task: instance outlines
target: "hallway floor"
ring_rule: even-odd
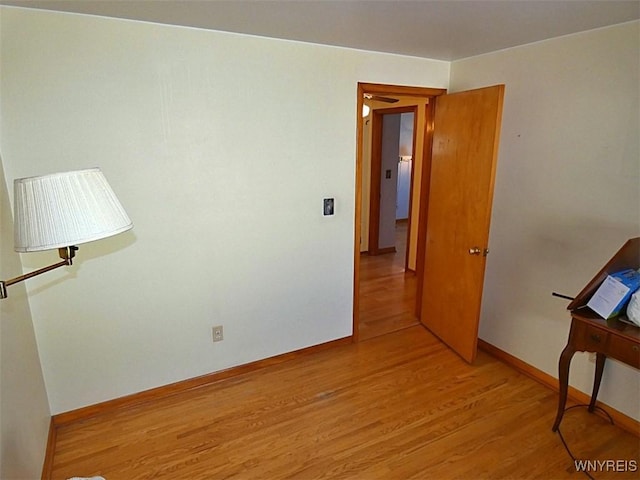
[[[414,272],[405,272],[405,265],[407,238],[407,223],[399,222],[396,228],[396,252],[373,256],[365,254],[360,256],[359,340],[364,340],[413,326],[419,323],[414,313],[416,297],[416,277]]]

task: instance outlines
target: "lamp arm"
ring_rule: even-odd
[[[58,268],[64,266],[69,266],[73,264],[72,258],[73,259],[78,248],[77,246],[68,246],[70,247],[58,248],[59,256],[63,259],[62,261],[25,274],[5,281],[0,281],[0,300],[8,297],[6,288],[7,287],[20,282]]]

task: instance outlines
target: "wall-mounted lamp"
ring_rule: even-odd
[[[54,249],[58,249],[61,262],[40,269],[12,279],[0,282],[0,298],[7,298],[6,287],[60,267],[71,265],[79,244],[101,239],[121,233],[130,229],[134,226],[99,168],[89,169],[14,180],[14,235],[15,251],[23,253]]]

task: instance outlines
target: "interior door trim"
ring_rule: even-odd
[[[421,313],[424,275],[425,252],[428,218],[428,211],[430,188],[432,149],[433,145],[435,110],[436,101],[430,101],[426,106],[426,117],[425,133],[423,147],[423,154],[420,183],[421,187],[421,192],[418,216],[418,226],[416,260],[416,302],[414,314],[419,318]]]

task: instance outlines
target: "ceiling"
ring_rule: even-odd
[[[0,0],[0,4],[104,16],[241,33],[254,35],[451,61],[555,37],[634,20],[640,18],[640,0],[535,0],[237,0]]]

